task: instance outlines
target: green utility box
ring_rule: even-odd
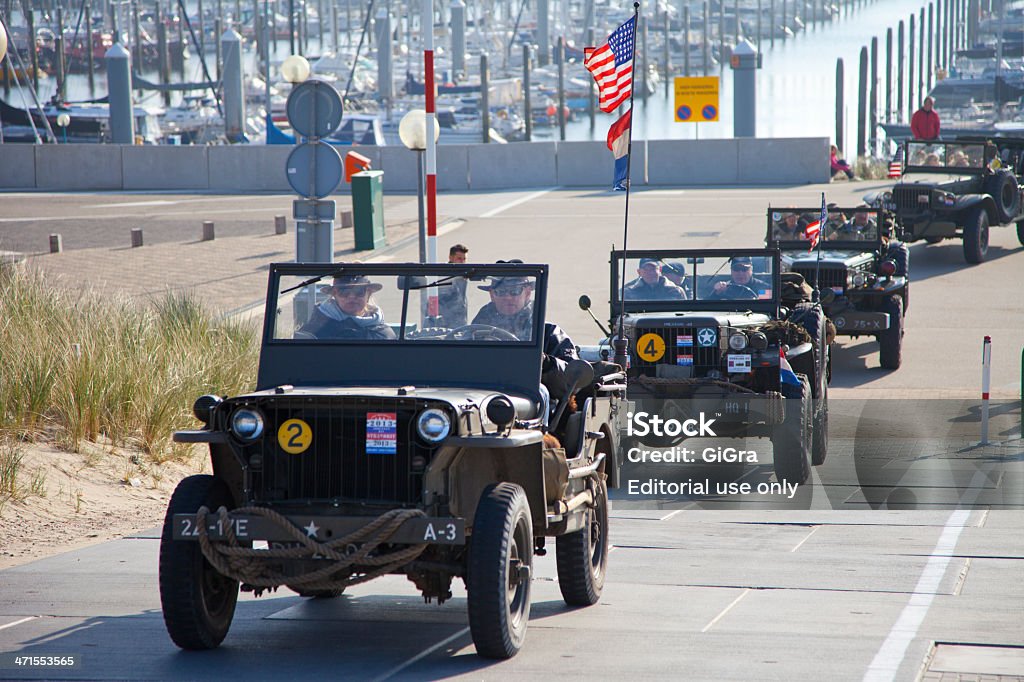
[[[352,200],[356,250],[372,250],[386,245],[383,205],[383,170],[367,170],[352,175]]]

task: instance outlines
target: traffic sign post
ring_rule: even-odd
[[[286,164],[286,177],[293,190],[304,198],[293,202],[293,215],[296,220],[296,262],[334,262],[334,222],[336,207],[334,200],[322,200],[335,190],[340,183],[344,173],[341,156],[333,146],[322,141],[340,126],[342,118],[342,100],[336,89],[329,83],[313,79],[305,81],[293,89],[286,104],[288,120],[295,132],[306,139],[289,154]]]

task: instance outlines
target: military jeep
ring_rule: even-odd
[[[840,208],[833,205],[827,209],[825,225],[820,234],[818,248],[812,249],[806,230],[808,225],[820,221],[820,208],[768,209],[766,246],[780,248],[782,269],[788,273],[798,273],[809,286],[825,293],[823,307],[837,334],[858,337],[862,335],[875,337],[879,344],[879,362],[882,369],[900,368],[905,317],[909,304],[909,251],[907,245],[893,238],[894,227],[892,217],[880,209],[862,207]],[[793,215],[797,217],[798,231],[794,234],[785,224],[794,222]]]
[[[910,242],[923,240],[933,245],[945,239],[962,238],[965,261],[972,263],[983,262],[988,251],[990,226],[1016,223],[1018,239],[1024,244],[1024,189],[1020,185],[1018,177],[1024,140],[967,138],[950,141],[906,141],[903,146],[904,172],[899,181],[889,190],[869,194],[864,198],[870,204],[893,212],[906,240]]]
[[[826,320],[820,305],[805,302],[789,308],[780,303],[781,271],[779,251],[762,249],[708,250],[638,250],[611,252],[610,336],[596,346],[580,347],[583,358],[611,357],[621,321],[622,337],[628,339],[628,396],[634,413],[658,414],[662,419],[694,419],[701,413],[715,418],[715,437],[767,437],[773,441],[775,476],[794,484],[807,481],[811,465],[823,464],[827,455],[828,421],[827,391],[829,355]],[[633,447],[636,442],[655,447],[673,446],[684,439],[680,436],[647,433],[635,436],[623,434],[624,447]],[[580,307],[589,309],[589,297],[581,297]],[[741,267],[747,275],[732,274]]]
[[[257,382],[253,392],[231,397],[201,396],[192,409],[204,428],[174,433],[175,442],[209,444],[213,474],[184,478],[170,500],[161,538],[159,581],[164,618],[171,640],[184,649],[211,649],[223,642],[233,618],[239,588],[259,594],[285,585],[305,598],[339,597],[346,587],[386,574],[406,575],[428,602],[450,600],[453,577],[465,580],[470,630],[479,655],[507,659],[522,647],[529,617],[534,555],[544,555],[546,538],[555,537],[559,586],[568,605],[594,605],[601,595],[608,557],[608,486],[617,487],[617,420],[625,386],[622,372],[606,371],[597,379],[592,364],[576,359],[564,366],[560,395],[541,382],[547,266],[516,264],[469,265],[271,264]],[[499,282],[516,282],[508,291],[529,298],[516,333],[488,324],[447,326],[437,293],[461,278],[465,281],[470,314],[490,304]]]

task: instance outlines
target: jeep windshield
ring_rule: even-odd
[[[613,252],[611,299],[616,310],[620,300],[624,302],[626,310],[679,310],[734,309],[769,310],[777,306],[778,290],[778,251],[738,249],[696,251],[672,250]],[[623,263],[625,268],[625,287],[621,285]]]
[[[916,171],[921,172],[948,172],[952,173],[969,172],[982,172],[985,167],[985,145],[980,143],[952,143],[908,141],[905,148],[906,172]]]
[[[881,236],[879,225],[884,225],[881,209],[863,206],[847,208],[833,206],[828,207],[824,229],[819,232],[822,251],[842,249],[874,249]],[[811,237],[818,228],[821,212],[820,208],[809,208],[769,209],[767,216],[767,231],[766,243],[772,246],[776,245],[784,251],[799,250],[810,251],[812,247]]]
[[[453,386],[491,388],[529,395],[538,394],[547,279],[547,265],[505,264],[392,264],[324,263],[320,264],[271,264],[258,381],[260,389],[283,385],[324,386]]]

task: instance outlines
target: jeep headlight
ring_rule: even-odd
[[[857,272],[853,274],[851,279],[853,286],[858,287],[862,287],[866,282],[866,276],[861,272]]]
[[[438,443],[445,439],[449,434],[451,427],[451,421],[448,415],[444,411],[435,408],[431,408],[423,411],[419,416],[416,425],[417,432],[422,439],[427,442],[433,444]]]
[[[246,408],[240,408],[233,415],[231,421],[231,430],[234,435],[243,440],[254,440],[262,434],[264,427],[264,421],[260,412],[254,409]]]
[[[740,351],[745,349],[748,344],[748,339],[745,333],[737,332],[729,336],[729,347],[735,351]]]
[[[208,394],[200,397],[193,403],[193,413],[198,420],[208,425],[211,419],[213,410],[222,400],[219,396]]]
[[[753,348],[757,350],[765,350],[768,346],[768,341],[767,336],[762,332],[756,331],[751,333],[750,338],[750,343]]]

